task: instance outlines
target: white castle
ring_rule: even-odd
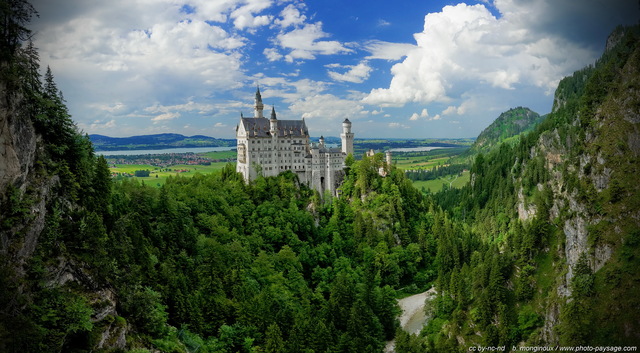
[[[276,118],[275,108],[272,108],[270,120],[263,116],[263,105],[259,87],[255,95],[254,117],[246,118],[241,115],[240,122],[236,128],[237,148],[237,172],[241,173],[247,182],[255,179],[260,174],[266,177],[275,176],[282,172],[289,170],[296,174],[301,182],[318,191],[322,195],[326,190],[334,195],[344,176],[344,163],[346,155],[353,154],[353,147],[354,135],[351,131],[351,122],[346,118],[342,124],[343,131],[341,135],[342,148],[330,148],[325,145],[324,138],[320,137],[318,144],[311,144],[308,130],[304,120],[280,120]]]

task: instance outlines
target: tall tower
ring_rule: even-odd
[[[342,152],[346,154],[353,154],[354,150],[353,149],[354,135],[351,131],[351,126],[352,126],[351,122],[346,118],[342,124],[343,128],[343,132],[341,135],[342,148]]]
[[[254,114],[254,118],[263,118],[263,111],[264,105],[263,105],[259,87],[257,87],[257,90],[255,96]]]
[[[277,120],[276,116],[275,107],[272,107],[272,109],[270,121],[270,133],[273,135],[271,136],[276,136],[277,130]]]

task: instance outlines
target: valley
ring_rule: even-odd
[[[523,106],[506,110],[475,139],[356,139],[354,153],[345,156],[337,195],[312,189],[290,170],[246,182],[233,163],[236,151],[218,151],[201,154],[168,154],[107,156],[95,153],[97,144],[75,124],[49,67],[41,77],[37,49],[19,39],[31,34],[24,26],[33,13],[26,2],[3,2],[4,22],[12,20],[13,42],[0,42],[0,276],[0,352],[77,353],[275,353],[468,352],[482,347],[514,352],[549,347],[609,347],[635,351],[640,344],[640,196],[636,183],[640,170],[640,25],[616,28],[599,60],[559,81],[550,113],[542,116]],[[145,144],[120,139],[127,149],[157,147],[156,138],[168,139],[183,147],[184,135],[161,134]],[[382,152],[392,148],[441,147],[427,151],[396,151],[390,164]],[[404,120],[441,121],[424,109]],[[156,105],[148,110],[162,112],[153,122],[178,119]],[[187,6],[180,11],[192,14],[196,9]],[[403,129],[397,122],[384,126]],[[195,103],[178,108],[191,110]]]

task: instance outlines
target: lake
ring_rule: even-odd
[[[183,148],[170,148],[166,149],[146,150],[136,150],[114,151],[95,151],[96,155],[110,156],[121,155],[127,156],[136,155],[168,154],[175,153],[202,153],[216,151],[229,151],[237,149],[234,145],[233,147],[205,147]]]

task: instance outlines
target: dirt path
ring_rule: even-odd
[[[398,303],[403,313],[399,316],[400,326],[409,333],[414,334],[419,333],[428,318],[425,315],[424,310],[425,300],[429,299],[430,300],[434,298],[436,294],[435,289],[431,288],[430,290],[398,300]],[[395,345],[395,341],[389,341],[385,348],[385,352],[390,353],[394,352]]]

